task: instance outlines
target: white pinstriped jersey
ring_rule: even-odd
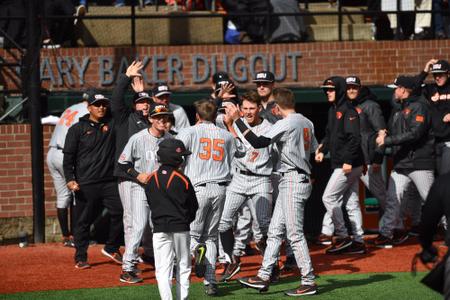
[[[291,113],[285,118],[275,123],[267,133],[263,135],[275,142],[279,151],[281,164],[280,166],[279,172],[285,172],[289,170],[301,169],[309,173],[311,172],[311,166],[309,160],[310,156],[316,149],[318,145],[314,132],[314,127],[312,122],[301,114],[297,113]]]
[[[188,128],[182,129],[177,136],[192,153],[187,158],[184,172],[190,179],[194,186],[206,183],[216,183],[230,181],[231,177],[230,173],[231,165],[231,161],[236,151],[236,146],[234,138],[229,132],[216,126],[210,122],[203,122]]]
[[[165,133],[162,137],[158,138],[152,135],[149,131],[149,129],[144,129],[131,136],[120,156],[118,162],[122,164],[132,163],[135,170],[140,173],[151,173],[160,167],[157,159],[156,153],[159,147],[159,143],[168,138],[174,138],[169,133]]]
[[[64,148],[65,140],[68,130],[72,125],[78,122],[79,118],[85,115],[89,112],[87,108],[87,104],[82,102],[83,103],[78,103],[71,106],[64,111],[60,117],[60,118],[54,129],[51,139],[49,143],[49,147],[53,147],[62,149]]]
[[[233,125],[236,132],[239,138],[242,142],[245,149],[245,156],[241,158],[235,158],[233,161],[233,166],[236,166],[238,169],[252,172],[252,173],[260,175],[265,175],[269,176],[273,170],[273,162],[272,157],[273,149],[273,145],[270,145],[267,147],[259,149],[254,149],[250,144],[244,137],[240,131],[235,123]],[[250,127],[245,119],[246,118],[242,118],[243,122],[258,136],[264,135],[269,132],[270,128],[273,127],[271,123],[264,119],[261,123],[253,127]]]
[[[169,110],[172,111],[175,119],[175,123],[172,128],[175,132],[179,132],[182,128],[186,128],[190,126],[189,120],[184,110],[181,106],[171,103],[169,103]]]

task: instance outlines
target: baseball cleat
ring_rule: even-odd
[[[120,252],[110,253],[108,252],[103,248],[101,251],[102,254],[107,257],[113,261],[118,264],[122,264],[122,254],[121,256]]]
[[[318,238],[316,243],[319,245],[323,245],[328,246],[332,244],[332,236],[324,234],[320,234]]]
[[[142,282],[144,280],[138,276],[136,276],[138,275],[134,272],[129,271],[131,272],[122,272],[122,274],[120,276],[120,282],[133,284]]]
[[[290,290],[284,291],[285,295],[294,297],[308,295],[312,295],[317,293],[317,287],[314,283],[313,285],[300,285],[298,288]]]
[[[206,267],[205,256],[207,249],[205,244],[203,243],[199,243],[196,247],[194,251],[195,259],[195,266],[194,266],[196,277],[200,278],[204,277],[206,271]]]
[[[393,237],[392,242],[394,245],[398,245],[403,243],[408,240],[409,236],[408,232],[407,232],[403,230],[396,230],[394,233]]]
[[[353,241],[351,245],[342,252],[344,254],[365,254],[367,250],[365,244],[362,242]]]
[[[268,280],[264,280],[257,276],[253,276],[255,277],[251,277],[238,279],[238,282],[242,285],[246,287],[252,288],[262,292],[268,291],[269,287],[269,283],[270,284]]]
[[[348,248],[352,244],[352,240],[350,237],[347,237],[343,238],[336,238],[334,242],[330,248],[326,249],[326,254],[338,254],[342,252]]]
[[[373,245],[380,248],[393,248],[393,243],[392,239],[382,235],[383,234],[379,234],[376,239],[375,239],[369,242]]]
[[[231,279],[240,271],[240,262],[236,262],[234,263],[226,264],[225,272],[223,274],[220,280],[220,282],[225,282]]]
[[[76,263],[75,268],[78,269],[87,269],[91,268],[91,265],[84,261],[80,261]]]
[[[209,296],[217,296],[218,292],[218,289],[217,284],[214,284],[212,283],[204,286],[205,290],[205,294]]]

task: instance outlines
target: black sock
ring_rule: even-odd
[[[224,252],[229,256],[229,257],[231,261],[233,256],[234,240],[235,242],[233,230],[232,228],[224,232],[220,233],[220,236]]]
[[[57,215],[60,225],[62,233],[62,234],[64,237],[68,237],[70,235],[69,231],[68,222],[68,209],[66,208],[57,208]]]

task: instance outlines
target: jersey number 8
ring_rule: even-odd
[[[211,158],[215,161],[223,161],[224,151],[223,145],[225,143],[223,139],[216,139],[202,138],[201,137],[200,142],[203,147],[202,149],[203,151],[199,153],[199,158],[203,160],[210,160]]]

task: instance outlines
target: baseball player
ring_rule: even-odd
[[[429,72],[433,75],[434,83],[426,85],[423,89],[423,93],[429,104],[432,130],[435,137],[436,147],[436,154],[437,170],[440,175],[450,172],[450,82],[449,78],[450,64],[445,60],[439,60],[431,59],[426,65],[423,72],[419,76],[422,82],[426,78]]]
[[[116,123],[117,132],[115,154],[115,162],[117,162],[122,151],[132,135],[149,127],[150,125],[148,117],[149,113],[151,99],[149,95],[144,92],[144,83],[140,72],[143,67],[142,63],[138,61],[134,61],[127,69],[125,74],[120,75],[116,86],[113,90],[111,108],[112,115]],[[139,259],[137,249],[134,253],[135,248],[131,247],[131,236],[133,231],[132,226],[134,217],[132,213],[133,190],[137,183],[135,179],[121,169],[118,163],[116,163],[114,169],[114,176],[118,178],[119,193],[124,211],[123,219],[124,227],[124,237],[125,245],[124,262],[121,269],[125,272],[137,271],[135,267]],[[145,258],[148,262],[153,263],[153,252],[151,240],[151,231],[150,226],[147,226],[142,241],[144,252],[141,258]],[[129,107],[125,102],[125,94],[130,84],[135,92],[132,107]]]
[[[261,71],[256,73],[253,81],[256,85],[256,90],[261,98],[262,108],[260,115],[262,118],[267,120],[273,124],[281,119],[274,111],[275,102],[274,101],[273,91],[275,82],[275,77],[273,73],[268,71]]]
[[[358,196],[358,183],[362,173],[364,159],[361,147],[360,123],[358,112],[346,99],[346,84],[344,78],[333,76],[325,80],[322,86],[327,96],[328,101],[331,105],[328,114],[328,122],[326,130],[326,135],[316,151],[316,161],[320,163],[325,155],[329,150],[333,172],[323,194],[322,200],[335,228],[336,237],[331,246],[326,250],[326,254],[349,253],[365,253],[366,249],[363,238],[362,219]],[[346,203],[346,207],[352,227],[353,240],[350,236],[345,224],[342,209],[342,203]]]
[[[171,286],[174,258],[176,258],[176,283],[177,299],[188,299],[189,281],[191,271],[190,238],[189,234],[190,224],[195,218],[198,204],[194,189],[189,179],[179,169],[184,161],[184,157],[191,154],[180,140],[172,139],[165,139],[160,143],[157,153],[158,160],[161,165],[159,169],[152,173],[149,181],[145,188],[149,205],[152,212],[151,216],[153,227],[153,239],[155,258],[155,272],[161,299],[172,300]]]
[[[68,130],[73,124],[77,123],[80,117],[85,115],[88,113],[87,106],[87,97],[89,96],[86,92],[83,96],[83,101],[71,106],[64,111],[54,129],[49,145],[49,150],[47,156],[47,165],[53,180],[56,193],[56,201],[57,215],[63,237],[63,246],[75,247],[72,234],[72,230],[69,230],[68,209],[72,201],[72,195],[66,184],[63,167],[63,152],[65,140]],[[76,220],[71,219],[71,228]]]
[[[270,175],[272,174],[273,166],[271,155],[273,151],[272,145],[265,148],[255,149],[251,146],[238,129],[235,124],[228,124],[228,126],[234,126],[234,131],[243,143],[246,149],[246,155],[241,158],[236,158],[233,162],[233,177],[231,182],[227,189],[227,194],[223,212],[220,220],[219,227],[220,236],[226,255],[227,265],[221,281],[225,281],[231,279],[240,269],[240,259],[241,251],[236,246],[234,242],[233,225],[233,219],[241,207],[245,204],[249,207],[252,217],[255,223],[255,227],[259,229],[258,234],[254,234],[254,238],[258,247],[263,253],[266,244],[267,234],[271,216],[272,208],[272,201]],[[243,114],[244,122],[251,127],[254,133],[258,135],[263,135],[270,130],[271,124],[266,120],[261,119],[259,115],[261,108],[259,95],[254,90],[243,95],[241,99],[242,103],[240,109]]]
[[[178,132],[183,128],[189,127],[190,125],[188,118],[184,110],[181,106],[171,103],[170,99],[172,92],[167,84],[157,84],[152,91],[152,98],[155,103],[168,106],[169,110],[174,113],[173,114],[175,120],[175,124],[173,124],[172,129],[173,131]]]
[[[110,216],[110,225],[108,239],[101,253],[118,264],[122,264],[122,257],[119,250],[121,237],[123,232],[123,211],[116,182],[113,176],[114,160],[114,143],[115,137],[114,122],[107,114],[109,100],[100,94],[92,94],[88,100],[88,114],[80,118],[78,123],[69,128],[65,141],[63,166],[68,188],[75,193],[74,209],[76,218],[74,237],[76,250],[75,255],[75,268],[80,269],[91,268],[87,261],[87,252],[89,244],[89,230],[97,215],[102,205],[107,208]]]
[[[380,106],[375,102],[376,96],[366,87],[361,85],[360,79],[356,76],[350,76],[346,78],[346,97],[355,108],[359,116],[360,122],[361,142],[361,146],[364,156],[364,160],[367,167],[366,173],[361,175],[360,179],[373,195],[380,201],[381,207],[384,207],[386,192],[385,183],[382,176],[381,169],[381,165],[383,161],[383,156],[381,152],[376,152],[376,146],[375,139],[380,134],[385,134],[386,127],[383,115]],[[319,238],[319,242],[325,245],[327,242],[331,244],[334,227],[329,213],[327,212],[324,217],[323,223],[322,234]]]
[[[415,185],[424,203],[434,179],[435,156],[434,147],[434,137],[430,132],[431,120],[427,105],[415,94],[420,84],[415,77],[399,76],[388,87],[395,88],[394,94],[396,99],[401,105],[402,110],[398,111],[392,115],[389,121],[388,136],[381,135],[376,139],[377,146],[392,147],[394,165],[389,179],[385,210],[382,219],[379,236],[372,242],[376,247],[392,248],[394,233],[405,234],[402,227],[403,223],[399,221],[400,209],[404,194],[411,184]]]
[[[170,134],[166,132],[166,127],[172,114],[166,106],[154,103],[151,104],[149,116],[151,127],[140,131],[131,137],[122,152],[118,160],[119,166],[125,173],[131,176],[134,180],[131,184],[131,195],[132,231],[129,237],[129,242],[125,251],[123,271],[120,277],[120,282],[133,283],[137,283],[143,281],[136,272],[134,260],[139,247],[140,242],[144,233],[144,229],[148,226],[150,217],[150,212],[143,185],[147,184],[151,173],[159,167],[156,154],[160,142],[168,138],[173,138]]]
[[[281,158],[279,192],[272,218],[269,227],[267,243],[262,264],[257,276],[238,280],[244,285],[262,291],[268,290],[272,268],[277,264],[280,247],[285,233],[294,253],[299,268],[301,272],[301,284],[298,288],[284,292],[289,296],[297,296],[315,294],[317,289],[307,243],[303,233],[304,206],[311,193],[312,187],[310,180],[311,166],[309,158],[317,147],[317,143],[312,122],[300,114],[295,112],[295,102],[293,93],[289,89],[280,88],[273,91],[277,110],[283,119],[274,124],[268,132],[258,137],[240,118],[240,114],[236,106],[232,105],[227,107],[227,113],[234,121],[239,130],[250,144],[256,149],[264,148],[273,143],[277,144]]]
[[[195,219],[191,224],[191,250],[196,258],[195,270],[198,276],[204,275],[205,293],[212,296],[218,293],[215,275],[215,269],[217,250],[218,227],[225,199],[225,190],[231,178],[230,171],[232,158],[237,150],[233,136],[227,131],[212,124],[216,116],[216,105],[210,100],[200,100],[195,103],[197,125],[181,130],[177,136],[193,154],[188,157],[186,161],[185,173],[191,180],[196,192],[199,206]],[[202,271],[206,263],[206,274]],[[207,260],[202,259],[203,254]]]

